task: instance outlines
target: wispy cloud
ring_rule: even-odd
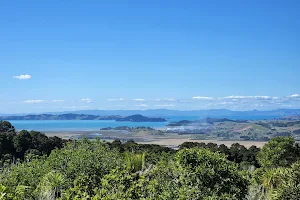
[[[207,100],[204,102],[208,102],[212,104],[205,104],[204,105],[202,101],[196,102],[198,101],[193,101],[193,105],[194,107],[209,108],[215,108],[213,109],[222,108],[229,109],[246,110],[259,108],[270,109],[285,107],[294,106],[295,108],[300,106],[298,102],[300,102],[300,93],[298,94],[294,94],[287,96],[279,96],[257,95],[251,95],[247,96],[237,95],[219,97],[215,97],[211,98],[206,96],[195,96],[191,99],[196,100]]]
[[[200,96],[196,96],[191,99],[204,100],[214,100],[214,98],[212,97]]]
[[[145,99],[141,98],[137,98],[132,100],[136,101],[145,101]]]
[[[52,100],[52,102],[57,103],[61,102],[65,102],[65,100]]]
[[[148,107],[148,105],[146,104],[139,104],[134,106],[138,107]]]
[[[42,100],[27,100],[23,102],[25,103],[32,104],[43,103],[46,101]]]
[[[88,103],[92,103],[93,102],[92,99],[88,98],[84,98],[79,101],[81,102]]]
[[[300,94],[294,94],[292,95],[291,95],[285,98],[285,100],[292,101],[300,101]]]
[[[269,100],[273,99],[273,97],[267,96],[226,96],[228,97],[224,97],[224,99],[249,99],[264,100]]]
[[[32,76],[28,74],[24,74],[24,75],[13,76],[14,79],[25,80],[32,78],[30,77]]]
[[[236,103],[232,102],[228,102],[224,101],[226,102],[222,102],[215,104],[218,105],[234,105]]]
[[[164,98],[163,101],[174,102],[179,101],[177,99],[173,98]]]
[[[155,105],[155,107],[174,107],[176,105],[170,104],[163,104],[159,105]]]
[[[106,99],[109,101],[124,101],[126,99],[120,98],[118,99]]]

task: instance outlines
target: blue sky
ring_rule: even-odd
[[[296,0],[171,0],[154,0],[150,1],[140,0],[109,0],[63,1],[59,0],[45,1],[4,1],[0,3],[0,65],[1,69],[0,88],[0,113],[40,112],[88,109],[149,109],[164,108],[184,110],[193,109],[225,108],[235,110],[249,110],[253,109],[266,110],[280,108],[300,108],[300,90],[299,86],[300,68],[300,1]]]

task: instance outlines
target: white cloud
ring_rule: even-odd
[[[193,96],[193,99],[202,100],[214,100],[214,98],[212,97],[199,96],[195,96],[194,98]]]
[[[61,102],[65,102],[65,100],[52,100],[52,102],[57,103]]]
[[[138,107],[148,107],[148,105],[146,104],[141,104],[137,105],[134,106]]]
[[[27,100],[23,102],[30,104],[44,103],[46,101],[42,100]]]
[[[106,99],[109,101],[124,101],[126,99],[120,98],[118,99]]]
[[[170,104],[164,104],[160,105],[155,105],[155,107],[174,107],[176,105]]]
[[[172,102],[176,102],[178,100],[174,98],[165,98],[162,100]]]
[[[262,96],[253,96],[254,99],[259,100],[271,100],[275,98],[276,100],[278,97]]]
[[[145,101],[145,99],[141,98],[137,98],[132,100],[136,101]]]
[[[23,74],[25,75],[13,76],[13,78],[21,80],[26,80],[31,78],[31,75],[27,74]]]
[[[92,101],[92,99],[88,98],[83,98],[85,99],[81,99],[80,101],[86,103],[91,103]]]
[[[224,97],[224,99],[243,99],[248,97],[245,96],[226,96],[228,97]]]
[[[224,99],[249,99],[264,100],[269,100],[273,99],[273,97],[267,96],[228,96],[223,98]]]
[[[300,94],[294,94],[289,97],[296,98],[300,97]]]

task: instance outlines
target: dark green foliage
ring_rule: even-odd
[[[49,155],[52,150],[56,148],[62,148],[63,144],[63,140],[61,138],[55,137],[49,137],[49,138],[44,134],[39,132],[33,131],[29,132],[24,130],[20,132],[13,138],[13,143],[16,150],[16,157],[21,158],[21,160],[24,156],[26,151],[34,149],[38,151],[43,155]]]
[[[0,158],[3,158],[4,156],[5,155],[11,155],[11,156],[15,154],[15,149],[12,141],[16,134],[15,128],[9,122],[5,121],[0,121]]]
[[[151,144],[140,144],[136,143],[133,141],[128,141],[124,143],[123,143],[119,140],[114,140],[112,143],[108,144],[112,149],[116,148],[118,151],[123,152],[133,152],[139,154],[146,153],[145,158],[146,161],[153,164],[157,163],[161,159],[170,157],[170,155],[174,154],[176,151],[170,148],[164,147],[159,145]]]
[[[226,145],[222,144],[218,146],[217,144],[212,143],[204,144],[206,143],[188,142],[184,142],[184,143],[180,145],[180,149],[197,147],[202,148],[206,148],[214,152],[219,152],[224,153],[227,157],[227,159],[236,163],[241,163],[251,165],[255,165],[253,166],[259,167],[259,164],[256,158],[257,153],[261,150],[255,146],[252,146],[248,149],[244,146],[237,143],[231,145],[229,149]]]
[[[15,129],[10,122],[6,121],[0,121],[0,133],[15,133]]]
[[[56,198],[65,196],[75,197],[84,193],[86,195],[94,195],[94,190],[103,177],[110,172],[110,170],[118,166],[122,165],[121,155],[113,150],[109,150],[107,145],[99,141],[92,142],[87,140],[77,142],[69,143],[62,149],[56,149],[52,151],[49,157],[40,157],[24,162],[9,166],[2,172],[0,177],[1,183],[7,187],[7,191],[10,195],[17,196],[17,190],[18,186],[23,186],[27,188],[25,192],[26,195],[17,199],[32,199],[43,198],[39,195],[46,195],[47,192]]]
[[[276,200],[283,199],[298,199],[300,192],[300,173],[299,146],[292,137],[281,137],[270,140],[261,150],[255,146],[247,148],[237,143],[232,144],[230,148],[224,145],[187,142],[180,145],[180,149],[176,150],[158,145],[140,144],[130,141],[123,143],[119,140],[108,143],[97,140],[92,141],[86,139],[69,141],[65,143],[57,137],[49,138],[41,133],[33,131],[23,131],[16,133],[13,127],[8,123],[1,122],[1,142],[10,140],[10,143],[1,144],[1,151],[7,154],[1,154],[2,164],[0,175],[0,199],[6,200],[49,199],[58,199],[62,200],[73,199],[111,200],[116,199],[185,199],[192,200],[196,199],[203,200],[231,199],[235,200],[244,199],[259,199],[263,200],[272,199]],[[7,160],[14,161],[7,164]],[[258,154],[259,164],[256,158]]]
[[[240,175],[237,168],[234,164],[227,160],[223,154],[215,153],[205,149],[194,148],[181,150],[175,154],[175,157],[166,161],[161,161],[154,166],[146,166],[138,171],[131,171],[130,168],[118,168],[112,171],[102,179],[102,188],[98,190],[97,194],[93,199],[242,199],[247,194],[247,189],[248,181]]]
[[[33,131],[29,131],[23,130],[17,133],[14,128],[10,123],[5,121],[0,121],[0,157],[2,166],[4,162],[11,162],[15,159],[24,159],[25,154],[30,153],[37,155],[49,155],[52,150],[56,148],[62,148],[64,143],[63,139],[56,137],[48,137],[44,134],[39,132]]]
[[[204,148],[206,147],[206,144],[204,143],[190,142],[185,142],[180,145],[179,146],[180,149],[189,148],[197,147]]]

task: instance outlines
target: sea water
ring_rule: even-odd
[[[132,127],[145,126],[155,128],[162,128],[166,126],[170,122],[178,121],[183,120],[190,120],[190,121],[203,119],[203,117],[195,116],[176,116],[172,117],[166,117],[167,122],[118,122],[114,120],[10,120],[13,126],[18,130],[22,130],[49,131],[98,131],[102,128],[124,126]],[[260,119],[264,119],[267,117],[256,117],[250,116],[252,117],[238,116],[232,116],[226,118],[233,119],[256,120]]]
[[[134,127],[143,126],[147,126],[155,128],[159,128],[164,127],[169,123],[167,122],[117,122],[113,120],[9,120],[11,123],[18,131],[23,130],[47,131],[98,131],[102,128],[123,126]]]

